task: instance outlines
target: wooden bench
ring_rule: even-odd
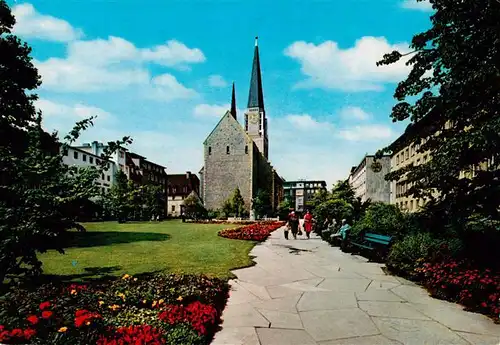
[[[377,252],[379,255],[384,256],[386,255],[391,245],[393,240],[392,236],[382,235],[374,233],[366,233],[360,238],[362,238],[361,242],[356,242],[349,239],[349,244],[356,246],[365,250]]]

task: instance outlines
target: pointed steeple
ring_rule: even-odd
[[[262,83],[259,54],[258,45],[258,36],[255,39],[255,45],[253,62],[251,78],[248,103],[248,108],[259,108],[262,112],[264,109],[264,103]]]
[[[231,104],[231,108],[230,112],[236,121],[237,119],[236,103],[235,90],[235,84],[233,81],[232,88],[232,93]]]

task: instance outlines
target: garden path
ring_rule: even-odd
[[[464,311],[458,305],[431,298],[425,290],[409,281],[385,274],[381,264],[367,262],[365,258],[341,252],[338,248],[333,248],[314,234],[311,239],[285,240],[281,229],[274,232],[267,241],[254,247],[251,253],[255,258],[256,266],[232,271],[239,278],[231,281],[231,291],[228,304],[223,314],[223,329],[217,334],[211,345],[391,345],[395,344],[414,345],[434,344],[451,345],[500,345],[500,327],[484,316]]]

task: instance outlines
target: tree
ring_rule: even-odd
[[[267,191],[260,189],[259,189],[255,198],[254,199],[253,205],[255,212],[258,217],[266,216],[271,214],[272,210],[271,200],[270,195]]]
[[[184,201],[185,214],[187,218],[196,219],[204,218],[207,216],[207,212],[203,205],[202,204],[199,198],[195,193],[191,193]]]
[[[164,187],[160,185],[147,184],[141,188],[142,203],[145,215],[144,216],[148,219],[150,219],[157,216],[164,215],[165,211],[165,196]]]
[[[415,35],[412,40],[410,53],[403,54],[397,51],[385,55],[378,65],[388,65],[396,62],[407,56],[411,56],[407,63],[412,67],[408,77],[398,84],[393,96],[400,102],[393,107],[391,116],[394,121],[410,121],[404,136],[378,153],[395,152],[410,144],[416,145],[418,153],[430,150],[432,159],[418,166],[412,165],[396,170],[387,176],[387,180],[397,180],[404,176],[412,186],[406,193],[418,198],[426,198],[433,207],[427,209],[459,231],[465,230],[472,216],[500,221],[500,171],[498,167],[500,156],[500,30],[498,19],[500,4],[499,0],[470,0],[466,1],[444,0],[429,0],[435,12],[431,17],[432,26],[429,30]],[[460,172],[475,172],[460,179]],[[410,103],[408,98],[417,97],[416,101]]]
[[[40,84],[40,78],[36,69],[33,65],[30,57],[31,49],[10,32],[16,21],[4,0],[0,0],[0,110],[0,220],[0,283],[4,282],[6,277],[17,276],[21,274],[34,276],[42,272],[42,265],[36,254],[53,248],[64,254],[64,234],[71,229],[85,230],[76,221],[79,201],[92,198],[96,190],[88,180],[98,172],[89,170],[82,171],[62,165],[62,151],[77,139],[82,131],[92,125],[93,117],[78,122],[70,133],[64,138],[64,142],[60,143],[55,132],[50,136],[41,128],[42,114],[36,111],[33,102],[38,98],[33,92]],[[118,145],[131,142],[127,137],[115,143],[111,143],[102,158],[107,158]],[[105,169],[103,164],[97,170]]]
[[[131,213],[134,208],[133,201],[133,195],[134,189],[133,184],[129,184],[127,177],[123,171],[118,170],[115,175],[115,182],[110,189],[108,197],[112,206],[112,210],[119,223],[126,222]]]
[[[232,211],[235,216],[240,217],[244,211],[244,204],[245,206],[244,200],[238,187],[234,191],[230,201],[231,203]]]
[[[278,209],[278,215],[280,219],[286,219],[289,213],[291,206],[291,202],[289,198],[286,198],[279,204]]]

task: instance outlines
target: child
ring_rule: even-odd
[[[284,235],[285,235],[285,239],[288,240],[288,236],[290,228],[290,225],[288,221],[285,226]]]

